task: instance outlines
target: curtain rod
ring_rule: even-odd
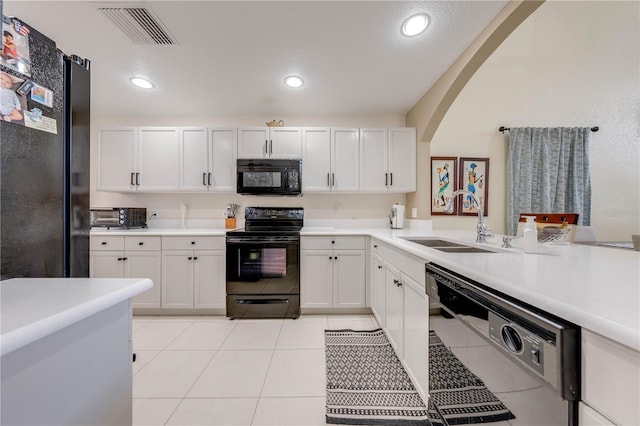
[[[504,133],[505,131],[509,131],[510,129],[509,127],[501,126],[499,128],[499,132]],[[593,132],[597,132],[599,129],[598,125],[593,127],[592,126],[590,130]]]

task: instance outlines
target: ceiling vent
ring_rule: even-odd
[[[142,3],[115,3],[94,3],[96,9],[108,18],[119,28],[137,45],[175,45],[177,43],[168,30],[157,17],[148,6]]]

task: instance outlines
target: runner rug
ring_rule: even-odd
[[[442,373],[436,373],[438,389],[430,390],[433,400],[442,402],[444,406],[426,408],[382,330],[378,329],[373,331],[325,330],[325,342],[327,373],[326,423],[333,424],[404,426],[442,424],[441,412],[450,424],[479,423],[515,418],[510,411],[445,347],[435,333],[430,332],[430,354],[439,359],[434,366],[442,369]],[[443,354],[442,350],[446,351],[451,355]],[[454,381],[447,385],[450,378]],[[459,385],[463,387],[452,388]]]

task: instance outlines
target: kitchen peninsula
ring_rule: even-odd
[[[132,372],[131,313],[130,299],[154,286],[150,279],[31,278],[18,278],[1,281],[1,329],[0,344],[1,366],[1,413],[0,424],[11,425],[62,424],[104,425],[111,424],[125,425],[131,423]]]

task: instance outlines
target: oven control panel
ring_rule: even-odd
[[[287,220],[295,219],[302,220],[304,212],[303,208],[275,208],[253,207],[245,207],[245,220],[258,219]]]

